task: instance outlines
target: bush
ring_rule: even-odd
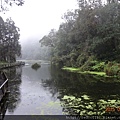
[[[120,64],[114,62],[110,62],[106,65],[105,70],[106,75],[111,76],[120,76]]]
[[[97,63],[93,66],[92,67],[93,72],[94,71],[99,71],[97,72],[104,71],[105,63],[106,62],[95,62]]]
[[[80,67],[85,64],[85,63],[88,59],[88,56],[84,54],[82,54],[78,56],[77,61],[78,66]]]
[[[93,63],[94,57],[92,56],[90,56],[87,60],[80,68],[82,71],[91,71],[91,67],[96,63]]]
[[[36,63],[31,66],[32,68],[37,70],[37,69],[41,67],[41,65],[37,63]]]

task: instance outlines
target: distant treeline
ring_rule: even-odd
[[[81,67],[81,66],[86,64],[90,61],[96,61],[94,60],[103,61],[119,61],[120,59],[120,4],[118,0],[108,0],[104,5],[101,0],[87,0],[89,1],[83,0],[78,0],[79,9],[75,9],[74,11],[69,11],[63,15],[64,23],[60,23],[59,30],[55,31],[57,30],[52,29],[49,34],[44,36],[40,41],[40,43],[46,46],[51,46],[52,50],[51,51],[52,59],[51,59],[53,64],[58,64],[56,65],[64,66]]]
[[[21,47],[18,40],[19,40],[20,35],[19,32],[20,31],[18,27],[16,27],[14,21],[10,18],[6,19],[6,21],[3,20],[1,16],[0,18],[0,61],[7,62],[15,62],[16,60],[16,56],[20,56],[21,54]]]
[[[38,40],[34,38],[30,38],[26,39],[24,43],[21,43],[22,47],[21,54],[22,52],[22,56],[21,59],[30,60],[50,60],[50,48],[45,46],[41,47],[41,45],[40,45]],[[29,42],[30,41],[32,42]]]

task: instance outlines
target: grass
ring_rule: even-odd
[[[72,72],[79,72],[81,70],[78,68],[68,67],[64,67],[61,69],[66,70]]]
[[[102,76],[106,76],[106,73],[105,72],[101,72],[91,71],[87,71],[81,72],[81,71],[77,73],[79,73],[90,74]]]
[[[67,71],[79,73],[84,74],[90,74],[102,76],[106,77],[110,77],[108,76],[107,76],[105,72],[101,72],[91,71],[81,71],[80,68],[66,67],[64,66],[62,69]]]

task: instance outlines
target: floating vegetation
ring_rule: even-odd
[[[87,100],[91,99],[88,97],[90,96],[85,95],[81,96],[82,97],[86,100]]]
[[[76,98],[73,96],[69,96],[65,95],[62,99],[71,99],[72,100]]]
[[[94,102],[91,98],[91,97],[85,94],[84,94],[78,97],[80,98],[77,98],[77,97],[70,95],[64,95],[62,99],[61,98],[62,103],[63,104],[61,104],[64,109],[64,111],[63,109],[64,114],[69,115],[103,115],[110,114],[114,115],[112,114],[116,114],[120,115],[120,112],[118,110],[120,109],[119,105],[120,107],[120,100],[112,99],[104,100],[106,99],[100,99]],[[113,110],[115,111],[112,111]]]
[[[36,70],[40,68],[42,66],[40,64],[36,63],[31,66],[31,67]]]

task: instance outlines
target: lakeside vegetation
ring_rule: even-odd
[[[106,64],[104,63],[106,62],[103,62],[99,63],[93,66],[89,66],[90,68],[90,69],[86,71],[87,70],[83,70],[83,66],[79,68],[69,67],[64,66],[62,69],[65,70],[72,72],[75,72],[85,74],[90,74],[102,76],[107,77],[116,77],[120,78],[120,64],[119,64],[115,62],[110,62]]]
[[[20,36],[19,31],[20,31],[18,27],[15,25],[14,21],[10,18],[8,18],[5,22],[1,16],[0,18],[0,63],[11,63],[9,62],[13,63],[16,62],[16,58],[17,56],[21,56],[21,46],[19,42],[19,38]]]
[[[82,71],[78,68],[66,67],[64,67],[61,69],[66,70],[72,72],[74,72],[84,74],[90,74],[102,76],[106,76],[105,72],[101,72],[91,71]]]
[[[20,57],[21,55],[21,46],[19,42],[20,36],[20,29],[16,26],[14,21],[13,21],[11,17],[10,17],[5,20],[4,21],[1,15],[0,18],[0,67],[2,67],[4,65],[9,65],[10,63],[15,64],[16,60],[16,57]],[[1,3],[0,12],[6,14],[4,13],[10,10],[8,9],[14,5],[18,6],[22,6],[24,4],[24,0],[6,0],[8,1],[4,0],[1,0]]]
[[[120,5],[119,1],[116,0],[112,1],[113,0],[106,1],[106,4],[103,4],[101,0],[91,1],[78,0],[79,9],[75,9],[74,11],[70,10],[65,13],[63,17],[64,21],[64,22],[60,24],[59,29],[57,30],[52,29],[49,34],[44,36],[40,41],[41,44],[47,46],[51,46],[51,63],[60,67],[64,69],[63,66],[70,67],[70,69],[66,69],[72,71],[77,71],[78,72],[80,68],[81,74],[82,72],[91,71],[93,71],[88,73],[98,74],[101,72],[103,72],[99,74],[102,74],[108,76],[120,76],[120,61],[119,63],[120,57],[120,9]]]

